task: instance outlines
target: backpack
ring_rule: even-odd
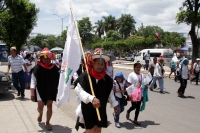
[[[130,95],[132,95],[132,102],[136,102],[141,101],[142,97],[142,88],[140,84],[140,87],[135,88],[134,92]],[[141,83],[142,81],[142,75],[140,75],[141,77]]]

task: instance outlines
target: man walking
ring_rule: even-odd
[[[157,62],[157,58],[155,56],[153,59],[153,63],[150,64],[150,65],[148,70],[151,74],[153,78],[154,72],[154,70]],[[157,86],[156,82],[155,81],[154,88],[154,90]],[[151,84],[151,83],[153,80],[152,78],[152,81],[151,80],[149,84]]]
[[[10,70],[11,67],[12,75],[12,79],[14,87],[16,88],[18,92],[17,96],[20,96],[21,94],[21,98],[24,99],[24,96],[25,80],[24,74],[22,66],[23,66],[27,75],[27,76],[31,76],[30,75],[25,64],[25,62],[23,58],[19,55],[17,55],[17,49],[15,47],[11,47],[10,50],[10,56],[8,58],[8,67],[7,72],[4,73],[7,74],[8,74]],[[20,87],[19,85],[20,82]]]
[[[145,67],[147,71],[149,67],[150,55],[150,51],[148,49],[147,53],[145,53],[144,57],[143,57],[145,61]]]
[[[197,58],[195,64],[194,62],[193,68],[192,75],[195,75],[195,77],[191,79],[191,82],[195,80],[196,78],[196,85],[198,85],[199,76],[200,70],[200,58]]]
[[[164,94],[164,90],[163,92],[164,86],[164,78],[163,80],[164,76],[163,62],[164,62],[163,58],[160,57],[157,63],[156,64],[154,71],[153,80],[150,85],[149,88],[152,92],[154,90],[152,89],[156,81],[158,80],[159,84],[160,92],[162,94]]]
[[[178,97],[181,97],[186,98],[184,95],[185,90],[187,86],[187,81],[189,78],[189,71],[188,64],[188,60],[189,59],[185,58],[180,62],[179,69],[180,67],[180,86],[177,93],[178,93]]]

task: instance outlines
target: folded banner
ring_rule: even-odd
[[[72,12],[70,12],[69,23],[67,32],[67,36],[65,46],[63,53],[62,63],[58,89],[57,104],[58,108],[59,107],[64,103],[69,102],[70,98],[70,94],[71,78],[74,73],[75,72],[76,72],[79,67],[81,56],[82,55],[80,46],[79,41],[79,35],[78,35],[75,23],[77,23],[73,20],[75,20],[72,14]]]

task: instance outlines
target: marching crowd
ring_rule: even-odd
[[[148,88],[152,91],[157,87],[156,80],[159,84],[160,93],[164,95],[164,73],[163,64],[164,62],[162,56],[158,58],[154,57],[152,63],[148,65],[148,70],[151,76],[148,80],[140,71],[142,66],[139,62],[135,63],[133,67],[133,71],[129,74],[127,80],[124,76],[122,72],[118,72],[114,77],[113,74],[112,59],[107,55],[103,54],[99,48],[94,54],[90,53],[86,53],[86,62],[82,60],[79,68],[74,75],[74,82],[75,92],[77,96],[78,106],[76,110],[77,120],[76,127],[77,131],[80,126],[85,129],[85,133],[100,133],[102,128],[107,128],[108,125],[107,120],[107,114],[106,109],[108,101],[114,109],[113,114],[114,121],[117,128],[120,128],[120,115],[124,110],[124,106],[127,106],[127,101],[131,102],[131,107],[125,111],[127,120],[131,117],[131,112],[135,109],[134,124],[140,125],[138,118],[140,111],[144,111],[148,100]],[[30,88],[31,98],[32,101],[37,102],[38,106],[37,110],[38,114],[37,121],[42,122],[43,109],[45,105],[47,107],[45,128],[52,131],[52,127],[50,121],[52,114],[52,105],[53,101],[56,101],[57,91],[59,80],[59,75],[61,63],[62,61],[55,60],[55,54],[51,53],[48,48],[44,48],[41,52],[32,55],[28,54],[23,58],[20,54],[19,56],[15,47],[10,47],[10,55],[8,58],[8,70],[4,73],[8,74],[11,68],[13,84],[18,92],[18,96],[24,97],[24,88]],[[175,73],[175,77],[178,77],[180,81],[180,87],[177,92],[179,97],[185,97],[184,94],[188,79],[190,79],[190,70],[188,67],[188,59],[185,58],[176,65],[172,60],[170,64],[171,72],[173,72],[177,71],[177,76]],[[193,81],[195,80],[198,85],[200,65],[200,59],[196,59],[196,61],[193,65],[191,71],[193,75],[197,75],[189,81]],[[32,61],[35,60],[35,65],[32,69]],[[170,72],[169,78],[171,76]]]

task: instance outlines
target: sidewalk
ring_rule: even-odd
[[[52,125],[53,130],[51,131],[47,131],[45,127],[46,115],[46,105],[44,108],[42,122],[40,123],[37,122],[37,118],[38,114],[37,109],[37,103],[30,100],[30,90],[28,89],[25,90],[25,99],[21,99],[21,98],[17,96],[17,91],[12,85],[12,89],[8,91],[10,92],[4,94],[0,94],[0,119],[1,117],[0,124],[0,133],[39,133],[37,132],[46,133],[83,133],[83,129],[80,128],[78,132],[76,131],[75,126],[76,120],[77,119],[72,117],[69,112],[75,112],[74,108],[66,110],[65,109],[64,111],[62,107],[58,109],[57,109],[55,101],[53,104],[53,114],[50,122]],[[0,71],[4,71],[3,72],[7,70],[7,65],[1,65],[0,67]]]
[[[42,122],[40,123],[37,122],[37,118],[38,114],[37,109],[37,103],[30,100],[30,91],[29,89],[25,91],[25,99],[21,99],[20,97],[17,97],[17,91],[12,86],[12,90],[5,94],[0,94],[0,119],[1,117],[0,124],[0,133],[36,133],[40,132],[57,133],[77,133],[77,132],[74,127],[75,127],[75,120],[74,120],[66,113],[60,109],[57,109],[55,102],[53,105],[53,114],[50,122],[52,125],[53,130],[51,131],[47,131],[45,127],[46,113],[46,105],[44,108]],[[82,128],[81,130],[80,128],[78,133],[83,133],[83,132]]]
[[[113,67],[119,69],[128,70],[132,70],[133,72],[133,64],[113,64]],[[170,72],[170,68],[168,67],[164,67],[165,71],[164,76],[167,77],[169,76]],[[148,72],[148,71],[143,69],[143,68],[142,66],[141,71],[143,74],[147,74]],[[174,77],[174,74],[172,74],[171,77]]]

